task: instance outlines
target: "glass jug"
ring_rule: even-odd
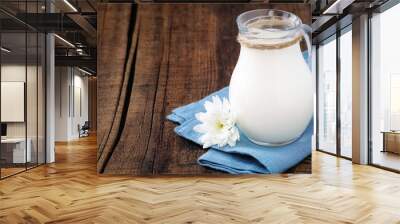
[[[245,12],[238,16],[237,21],[239,31],[238,40],[241,46],[239,57],[231,78],[229,92],[229,97],[232,108],[236,115],[238,128],[254,143],[262,145],[277,146],[288,144],[296,140],[305,130],[313,115],[313,80],[311,72],[301,50],[300,42],[304,37],[308,48],[308,62],[311,55],[310,36],[306,33],[310,30],[307,25],[303,24],[299,17],[289,12],[269,9],[262,9]]]

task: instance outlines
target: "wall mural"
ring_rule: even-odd
[[[300,32],[303,28],[292,14],[283,14],[279,11],[268,12],[274,14],[258,29],[269,29],[264,26],[291,26],[282,22],[295,23],[295,28],[286,30],[285,37],[280,36],[272,45],[252,42],[247,30],[242,30],[238,40],[238,26],[236,19],[241,13],[256,9],[278,9],[294,13],[307,25],[311,22],[310,7],[304,4],[113,4],[104,3],[98,6],[98,95],[97,102],[98,173],[147,176],[152,175],[198,175],[292,173],[311,173],[311,163],[312,107],[312,99],[308,90],[309,78],[306,61],[302,57],[299,42],[305,32]],[[273,63],[267,60],[261,69],[254,63],[240,68],[238,60],[241,44],[242,48],[241,61],[254,57],[252,49],[244,56],[245,48],[254,48],[261,52],[271,52],[257,58],[266,59],[270,53],[275,55]],[[275,79],[268,76],[270,81],[252,78],[252,73],[265,71],[279,71],[281,84],[276,85]],[[230,80],[236,65],[235,73],[242,72],[244,67],[248,68],[249,78],[241,80],[242,74],[236,76],[238,81]],[[234,92],[228,93],[228,86],[235,81]],[[253,82],[253,88],[246,88],[246,81]],[[286,66],[279,65],[279,58],[285,59]],[[254,89],[261,92],[265,95],[254,95]],[[243,21],[244,29],[253,29]],[[293,74],[296,80],[287,81]],[[253,96],[246,100],[242,98],[247,96]],[[289,97],[279,97],[281,93]]]

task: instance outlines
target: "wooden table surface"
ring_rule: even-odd
[[[306,23],[311,23],[311,13],[308,5],[302,4],[142,4],[138,6],[123,4],[100,4],[98,12],[98,146],[98,172],[109,174],[150,175],[208,175],[221,173],[199,166],[195,160],[206,151],[199,146],[176,135],[173,130],[177,126],[165,118],[175,108],[196,101],[228,84],[238,57],[240,46],[236,41],[237,31],[235,19],[241,12],[261,8],[273,8],[294,12]],[[289,172],[311,172],[310,158]]]

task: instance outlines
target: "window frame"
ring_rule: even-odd
[[[316,150],[318,151],[349,160],[353,158],[342,155],[341,150],[341,121],[340,114],[341,110],[340,105],[341,101],[340,93],[341,75],[340,58],[340,37],[346,33],[351,32],[352,28],[352,22],[340,29],[337,29],[335,33],[334,33],[322,40],[316,43],[316,75]],[[335,40],[336,42],[336,102],[336,152],[334,153],[330,152],[319,147],[319,115],[319,105],[320,101],[319,90],[319,76],[320,78],[319,69],[319,62],[318,64],[319,56],[319,52],[318,50],[321,44],[325,44],[329,42]]]

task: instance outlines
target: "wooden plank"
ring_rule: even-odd
[[[126,90],[126,79],[125,66],[128,55],[127,49],[130,49],[129,42],[130,28],[132,25],[131,20],[133,9],[132,5],[120,4],[115,4],[111,5],[105,4],[99,4],[98,7],[99,12],[98,17],[98,100],[98,121],[98,136],[97,140],[98,144],[98,171],[102,173],[113,152],[116,144],[119,140],[118,133],[121,126],[121,111],[127,106],[124,101],[125,95],[123,94]]]
[[[221,174],[204,168],[196,163],[197,158],[205,152],[201,147],[176,135],[173,130],[176,125],[166,120],[166,116],[176,107],[198,100],[214,91],[228,85],[232,71],[236,63],[240,47],[236,40],[237,31],[235,19],[242,12],[259,8],[275,8],[293,12],[300,16],[304,22],[309,23],[311,19],[308,5],[299,4],[154,4],[141,4],[138,8],[138,13],[136,27],[138,40],[135,65],[132,71],[134,79],[129,102],[125,105],[127,112],[123,123],[119,123],[120,136],[114,140],[114,145],[107,152],[112,152],[108,162],[103,163],[105,173],[116,174],[146,175],[182,174],[187,175],[210,174]],[[99,84],[99,92],[118,91],[119,86],[105,89],[101,89]],[[107,14],[108,6],[104,8],[99,7],[99,14]],[[102,75],[111,75],[99,70],[99,83]],[[99,99],[99,108],[108,103]],[[111,63],[112,57],[107,57],[107,63]],[[123,35],[125,31],[113,30]],[[99,120],[103,119],[99,112]],[[119,49],[122,46],[113,46]]]

